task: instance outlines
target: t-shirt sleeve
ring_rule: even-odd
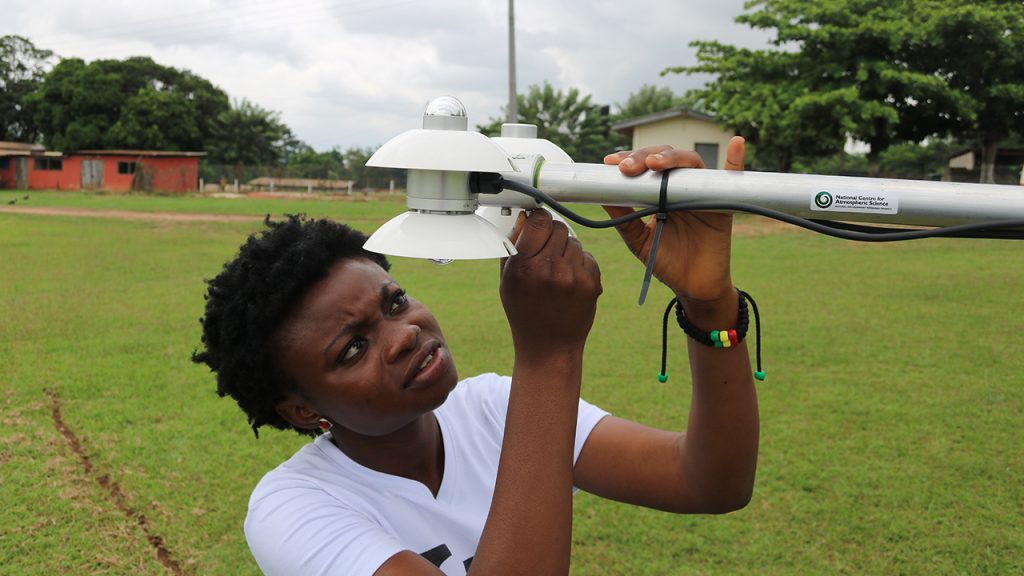
[[[586,401],[581,398],[580,400],[577,419],[577,427],[575,439],[573,462],[576,463],[580,455],[584,445],[590,434],[599,421],[610,413]]]
[[[357,511],[349,509],[314,486],[293,481],[289,485],[262,489],[253,494],[244,528],[249,547],[262,572],[268,576],[283,575],[321,576],[336,575],[370,576],[388,559],[405,548],[386,531]]]

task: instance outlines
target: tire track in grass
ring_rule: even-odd
[[[148,522],[144,515],[129,506],[120,485],[108,475],[95,473],[90,457],[86,454],[77,436],[63,421],[59,396],[52,389],[47,389],[46,393],[50,396],[52,407],[51,414],[56,428],[67,441],[71,449],[79,459],[87,474],[93,477],[99,485],[109,493],[109,498],[116,508],[123,512],[128,518],[138,524],[166,570],[176,576],[184,576],[185,573],[165,545],[162,537],[152,532]]]

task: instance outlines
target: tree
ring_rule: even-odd
[[[189,102],[173,94],[146,86],[125,102],[118,119],[110,128],[106,140],[118,148],[158,150],[175,150],[180,149],[201,150],[203,138],[196,116],[189,113]]]
[[[35,91],[41,83],[53,59],[53,52],[38,48],[26,38],[14,35],[0,36],[0,140],[9,140],[32,143],[36,142],[40,135],[39,130],[30,114],[24,110],[23,100],[25,96]]]
[[[369,148],[351,147],[343,153],[344,166],[351,180],[365,188],[371,186],[367,177],[371,168],[366,167],[366,163],[373,154],[373,150]]]
[[[957,95],[934,73],[918,65],[914,40],[915,26],[920,17],[920,0],[893,2],[886,0],[833,0],[829,2],[810,0],[758,0],[761,10],[737,18],[755,28],[776,30],[775,46],[799,45],[801,75],[821,100],[842,113],[850,136],[869,145],[869,175],[878,176],[880,155],[895,142],[918,141],[943,129],[942,113],[957,108]]]
[[[700,101],[721,122],[734,129],[751,143],[756,151],[753,164],[760,169],[790,171],[798,156],[824,156],[834,154],[842,149],[847,131],[851,129],[843,100],[843,93],[824,96],[816,92],[801,72],[801,56],[797,53],[769,50],[742,49],[712,41],[691,43],[697,47],[698,66],[668,69],[664,72],[713,73],[717,77],[702,89],[690,92],[689,96]]]
[[[993,182],[998,145],[1013,134],[1024,135],[1024,4],[1017,2],[986,1],[969,3],[951,3],[934,0],[922,1],[925,17],[921,25],[916,28],[916,39],[920,61],[964,98],[958,113],[949,117],[949,133],[956,137],[976,142],[982,153],[981,182]]]
[[[942,178],[947,167],[950,156],[965,147],[962,142],[939,139],[929,139],[924,144],[904,143],[891,146],[880,157],[880,173],[883,177],[890,178],[929,180],[938,180]],[[868,175],[868,162],[865,156],[857,154],[849,154],[844,151],[832,156],[797,161],[792,168],[794,172],[804,173],[864,176]]]
[[[616,103],[617,110],[612,119],[617,122],[640,117],[672,109],[683,108],[699,111],[700,107],[697,98],[686,95],[681,96],[677,95],[668,87],[659,87],[645,84],[636,92],[629,95],[625,103]]]
[[[56,149],[125,148],[156,148],[170,150],[203,150],[217,116],[229,107],[227,95],[208,81],[189,72],[163,66],[146,57],[134,57],[123,60],[99,60],[88,63],[76,58],[62,60],[47,75],[36,91],[26,96],[23,102],[42,132],[46,146]]]
[[[697,43],[699,66],[669,69],[673,72],[711,72],[719,77],[697,94],[705,96],[709,106],[735,110],[743,105],[729,100],[743,97],[737,88],[745,84],[750,93],[766,92],[785,95],[778,103],[783,125],[802,128],[808,134],[821,133],[827,140],[835,140],[837,131],[868,144],[869,173],[878,175],[880,155],[891,145],[902,142],[914,142],[949,129],[952,119],[962,116],[967,99],[925,63],[922,24],[935,0],[908,0],[894,3],[886,0],[752,0],[746,7],[755,11],[738,16],[737,21],[758,29],[775,30],[774,50],[756,51],[732,49],[715,43]],[[766,63],[785,62],[789,73],[769,76],[754,67],[737,65],[736,59],[748,59],[755,53]],[[834,146],[805,147],[814,143],[799,137],[792,142],[791,155],[821,156]],[[776,112],[756,101],[751,104],[762,113]],[[941,45],[941,39],[933,38],[928,46]],[[722,84],[732,87],[723,96]]]
[[[893,146],[886,150],[881,159],[882,174],[886,177],[914,179],[925,179],[940,180],[948,166],[950,156],[963,149],[963,144],[959,142],[939,139],[929,139],[924,144],[908,143]]]
[[[249,165],[273,165],[284,161],[292,150],[301,146],[287,126],[280,120],[278,112],[267,110],[247,100],[232,102],[231,107],[217,115],[207,147],[212,162],[236,166]]]
[[[288,158],[288,174],[293,177],[337,180],[346,177],[343,155],[340,149],[336,147],[324,152],[318,152],[308,145],[302,144],[300,148]]]
[[[407,171],[403,169],[367,167],[366,163],[376,150],[370,147],[350,147],[342,153],[346,176],[362,188],[388,188],[393,181],[397,187],[405,187]]]
[[[599,162],[620,143],[620,139],[611,132],[611,120],[608,107],[592,104],[590,95],[581,97],[578,89],[572,88],[566,92],[556,90],[547,82],[541,87],[532,85],[526,95],[517,94],[518,122],[537,125],[538,137],[549,140],[561,148],[577,162]],[[500,126],[505,120],[492,118],[490,124],[476,127],[483,133],[489,135],[500,135]]]

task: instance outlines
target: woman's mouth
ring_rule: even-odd
[[[405,388],[420,388],[429,386],[436,382],[446,371],[449,357],[445,350],[440,343],[436,343],[417,366],[412,378],[406,384]]]
[[[419,367],[418,371],[422,371],[430,362],[434,357],[436,353],[432,352],[427,355],[427,356],[423,361]]]

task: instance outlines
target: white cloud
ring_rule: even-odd
[[[498,115],[507,98],[507,0],[299,0],[289,3],[267,0],[126,0],[108,1],[9,0],[0,34],[23,34],[40,47],[88,60],[146,55],[160,63],[193,71],[222,88],[233,98],[246,99],[278,112],[299,138],[318,148],[378,145],[405,129],[417,127],[423,104],[437,95],[454,94],[469,108],[471,124],[481,124]],[[743,0],[656,0],[636,7],[606,0],[519,0],[516,4],[518,91],[547,81],[562,89],[575,87],[604,105],[623,101],[644,83],[670,87],[680,92],[699,83],[702,79],[658,74],[664,68],[693,62],[692,40],[711,39],[746,46],[763,46],[767,36],[731,22],[742,10]]]

